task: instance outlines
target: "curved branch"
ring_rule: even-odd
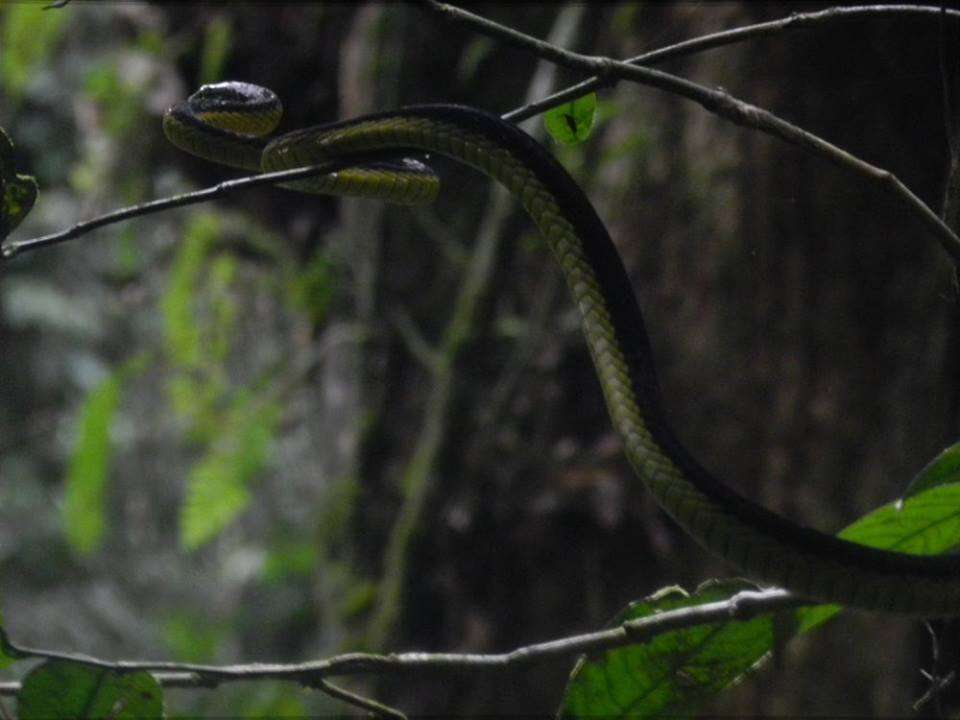
[[[419,0],[446,19],[465,24],[479,32],[532,52],[565,67],[594,74],[604,83],[619,79],[626,79],[681,96],[698,103],[707,110],[736,124],[756,129],[784,140],[851,171],[872,182],[906,206],[940,242],[956,263],[960,264],[960,239],[936,213],[890,172],[869,163],[816,135],[788,122],[771,112],[736,98],[722,89],[712,89],[669,73],[600,56],[591,56],[569,51],[457,7],[434,0]]]

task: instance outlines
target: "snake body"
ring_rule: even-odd
[[[629,277],[604,225],[583,191],[551,154],[519,128],[485,112],[457,105],[424,105],[286,133],[262,145],[259,170],[279,170],[335,160],[401,155],[417,151],[441,154],[468,165],[505,186],[531,216],[559,264],[579,313],[583,330],[613,425],[621,436],[629,462],[665,510],[704,547],[728,561],[751,578],[784,587],[803,597],[868,609],[932,616],[960,615],[960,555],[922,556],[881,550],[860,545],[791,522],[734,492],[711,474],[682,445],[664,416],[649,340]],[[164,122],[172,141],[188,150],[215,139],[223,157],[231,153],[223,137],[228,131],[203,127],[202,121],[181,126],[180,116],[199,116],[203,110],[188,103],[170,109]],[[243,163],[254,164],[249,139],[236,135],[233,159],[248,153]],[[375,187],[363,192],[376,196]]]

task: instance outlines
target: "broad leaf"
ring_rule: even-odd
[[[667,633],[641,645],[615,650],[577,664],[561,708],[561,718],[603,717],[608,718],[640,718],[667,715],[685,717],[692,715],[703,702],[739,680],[762,661],[778,641],[785,640],[781,622],[775,639],[773,621],[779,616],[763,616],[747,622],[714,624]],[[954,549],[960,539],[960,483],[936,486],[900,502],[889,503],[865,516],[838,533],[844,539],[879,548],[924,555],[939,554]],[[618,622],[664,610],[726,599],[744,588],[734,583],[712,584],[688,598],[675,589],[637,604],[630,611],[639,613],[618,618]],[[787,626],[786,637],[808,631],[830,620],[844,608],[838,605],[819,605],[798,609]],[[731,637],[739,646],[726,654],[725,649]]]
[[[936,486],[960,482],[960,443],[956,443],[944,450],[932,460],[912,479],[903,495],[904,499]]]
[[[163,718],[163,699],[161,687],[149,673],[143,672],[121,674],[80,664],[63,661],[45,662],[34,669],[25,677],[18,696],[18,715],[21,720],[50,720],[54,718],[81,718],[85,720],[99,718],[114,720],[146,720]]]
[[[595,658],[580,661],[574,670],[560,712],[560,718],[686,717],[694,713],[699,705],[735,681],[764,657],[773,644],[773,624],[770,615],[746,621],[726,621],[664,633],[643,644],[609,651]],[[616,620],[616,624],[672,610],[725,600],[740,591],[755,587],[741,581],[706,583],[691,596],[679,588],[668,588],[642,601],[633,604]]]

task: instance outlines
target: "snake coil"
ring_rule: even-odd
[[[267,142],[259,136],[272,130],[279,116],[279,102],[269,90],[242,82],[204,86],[185,103],[171,108],[164,117],[164,130],[173,144],[202,157],[249,170],[279,170],[337,160],[393,156],[415,151],[439,153],[471,166],[507,187],[533,219],[560,265],[581,318],[582,326],[612,421],[622,438],[629,462],[665,510],[695,539],[754,579],[785,587],[803,597],[863,608],[931,616],[960,615],[960,555],[922,556],[881,550],[860,545],[791,522],[737,494],[700,465],[679,441],[662,412],[652,355],[644,323],[628,275],[606,229],[585,194],[554,157],[519,128],[483,111],[458,105],[416,106],[283,134]],[[297,184],[297,189],[319,192],[351,193],[409,203],[429,201],[436,193],[436,180],[423,165],[407,159],[398,168],[380,163]]]

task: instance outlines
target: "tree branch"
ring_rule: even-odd
[[[246,664],[221,666],[185,663],[144,661],[109,661],[87,655],[45,650],[20,646],[9,640],[0,627],[0,641],[7,655],[20,659],[63,660],[120,673],[143,671],[154,673],[162,685],[174,687],[216,687],[224,683],[268,679],[295,682],[308,687],[316,687],[327,678],[373,674],[434,671],[449,672],[498,671],[550,661],[563,660],[584,653],[594,653],[647,642],[661,634],[709,623],[750,620],[764,614],[811,604],[785,590],[773,588],[761,591],[743,591],[725,600],[669,611],[626,622],[614,628],[519,647],[508,652],[487,654],[409,652],[385,654],[349,653],[322,660],[293,664]],[[17,694],[19,683],[0,683],[0,696]]]
[[[65,242],[107,225],[157,212],[207,201],[244,188],[296,180],[340,171],[357,163],[355,159],[350,161],[339,161],[228,180],[211,187],[120,209],[79,223],[64,231],[35,238],[16,241],[6,241],[0,245],[0,268],[3,261],[9,260],[24,252]]]
[[[603,82],[625,79],[676,94],[698,103],[707,110],[737,124],[767,133],[822,157],[871,181],[903,204],[924,224],[956,262],[960,264],[960,239],[935,212],[913,193],[891,172],[873,165],[764,109],[741,100],[720,89],[711,89],[672,74],[600,56],[590,56],[569,51],[467,11],[436,0],[418,0],[423,4],[446,19],[464,24],[483,34],[532,52],[565,67],[594,74]]]
[[[796,13],[780,19],[706,35],[642,54],[623,62],[571,53],[457,8],[431,0],[416,1],[457,21],[485,23],[481,31],[500,37],[499,32],[509,31],[509,36],[501,38],[527,49],[531,42],[553,50],[550,59],[562,65],[588,70],[601,63],[603,72],[535,102],[526,104],[503,115],[504,120],[519,122],[602,87],[610,86],[624,78],[670,90],[634,77],[625,77],[619,72],[621,64],[650,65],[670,59],[789,30],[805,28],[829,21],[867,17],[897,16],[907,14],[936,15],[941,18],[960,19],[960,11],[930,6],[904,5],[883,5],[836,7],[808,13]],[[172,208],[206,201],[240,188],[335,171],[332,166],[325,170],[299,169],[230,180],[208,189],[121,209],[78,224],[63,232],[23,241],[9,241],[0,245],[0,263],[22,252],[67,241],[109,224]],[[844,155],[867,167],[862,169],[870,178],[894,185],[892,190],[913,209],[944,244],[960,248],[960,239],[945,226],[928,217],[935,214],[893,176],[858,159],[842,151],[842,156],[827,158],[846,166]],[[726,95],[661,72],[663,77],[679,81],[709,94]],[[70,1],[60,1],[47,7],[61,7]],[[586,59],[590,67],[581,68],[579,59]],[[747,109],[752,106],[727,96]],[[612,63],[612,69],[607,67],[604,62]],[[685,95],[698,102],[698,98]],[[811,138],[817,137],[805,132]]]

